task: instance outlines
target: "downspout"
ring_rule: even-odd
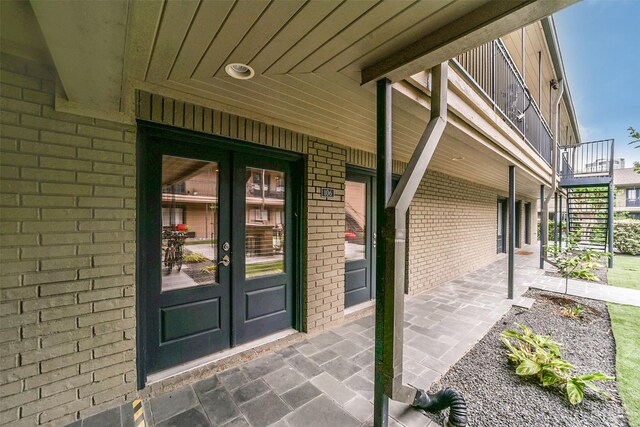
[[[543,217],[541,223],[541,227],[544,226],[544,230],[541,230],[541,235],[544,239],[544,244],[548,243],[548,228],[547,224],[548,220],[548,212],[550,200],[555,196],[558,187],[557,178],[558,137],[559,121],[559,105],[564,92],[564,80],[560,79],[558,83],[559,86],[554,103],[553,117],[554,121],[554,128],[552,150],[552,162],[551,189],[544,201],[543,208]],[[553,208],[557,211],[557,206]]]
[[[383,226],[382,235],[385,241],[386,261],[390,268],[385,269],[384,286],[393,286],[393,313],[388,313],[393,320],[393,334],[385,334],[383,341],[383,354],[382,373],[383,387],[385,394],[394,400],[405,403],[424,410],[435,411],[450,407],[450,414],[448,424],[454,427],[464,427],[466,423],[466,404],[458,392],[447,389],[433,395],[409,385],[403,384],[403,342],[405,270],[406,215],[411,202],[427,170],[428,165],[443,134],[447,121],[447,100],[448,64],[446,62],[432,68],[432,84],[430,120],[416,147],[407,167],[389,201],[385,209],[386,222]]]

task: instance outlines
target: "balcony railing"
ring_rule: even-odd
[[[501,40],[493,40],[456,57],[454,62],[467,78],[473,84],[482,91],[486,99],[493,105],[495,110],[500,112],[506,120],[541,156],[551,166],[553,136],[551,131],[544,119],[540,110],[532,97],[507,50]]]
[[[627,199],[626,202],[626,207],[640,207],[640,199]]]
[[[613,175],[614,157],[614,140],[610,139],[583,143],[576,145],[560,146],[561,163],[562,167],[561,174],[562,178],[570,178],[591,177],[606,176],[610,177]]]
[[[285,195],[284,187],[274,187],[272,191],[267,185],[264,189],[264,195],[262,187],[258,184],[247,184],[247,196],[260,198],[264,196],[265,198],[278,199],[284,199]]]

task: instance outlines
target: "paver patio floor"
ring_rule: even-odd
[[[294,426],[315,427],[372,425],[373,404],[374,315],[368,316],[218,374],[199,382],[145,401],[147,425],[163,426]],[[506,299],[507,287],[506,258],[465,276],[418,295],[406,298],[405,313],[404,380],[419,388],[427,388],[474,345],[513,304]],[[537,256],[516,255],[516,300],[543,272],[536,268]],[[403,404],[390,401],[390,425],[417,426],[436,426],[422,414]]]
[[[372,425],[373,404],[374,318],[373,314],[207,378],[201,381],[147,400],[143,403],[147,425],[160,427],[173,426],[209,426],[294,427],[365,426]],[[563,283],[562,279],[546,276],[538,267],[537,247],[525,247],[531,255],[515,255],[515,300],[507,300],[507,258],[502,259],[476,271],[415,296],[407,297],[405,305],[404,354],[404,381],[416,387],[426,389],[464,355],[513,305],[529,305],[534,301],[520,296],[530,287],[556,288]],[[389,425],[436,427],[427,417],[406,405],[391,401]],[[123,410],[124,404],[119,413],[122,425],[127,425]],[[84,427],[92,425],[92,417],[84,420]],[[119,425],[115,407],[113,425]]]

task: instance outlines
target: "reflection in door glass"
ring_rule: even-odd
[[[192,287],[216,282],[217,272],[218,184],[218,163],[167,156],[163,156],[162,169],[162,266],[162,292]]]
[[[245,269],[247,278],[276,274],[284,272],[285,207],[285,176],[284,172],[254,168],[247,168],[246,173],[245,241],[246,255]]]
[[[365,245],[366,237],[366,184],[361,182],[346,181],[345,188],[345,259],[349,260],[366,259]]]

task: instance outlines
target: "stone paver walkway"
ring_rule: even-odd
[[[353,322],[217,374],[201,381],[147,400],[143,403],[147,425],[154,426],[297,427],[372,426],[373,404],[374,316],[370,315]],[[564,280],[544,274],[538,267],[537,247],[522,248],[531,255],[516,255],[514,301],[507,300],[507,258],[418,295],[406,299],[405,310],[404,381],[416,387],[426,389],[464,355],[513,305],[530,306],[533,300],[521,296],[530,287],[564,293]],[[571,280],[568,291],[573,295],[640,306],[640,292]],[[413,427],[437,427],[428,418],[404,404],[391,401],[389,425]],[[73,426],[130,426],[130,403],[77,422]]]
[[[372,425],[373,404],[374,315],[369,316],[215,375],[199,382],[145,401],[147,424],[160,427],[177,426],[241,426],[264,427],[365,426]],[[407,298],[405,315],[404,378],[410,385],[426,389],[466,353],[514,303],[506,299],[506,258],[484,268],[419,295]],[[535,268],[537,258],[533,255],[516,257],[516,302],[528,304],[519,297],[545,272]],[[436,427],[429,419],[406,405],[390,401],[390,426]]]
[[[570,279],[568,283],[567,294],[580,297],[621,304],[636,306],[640,307],[640,290],[605,285]],[[561,278],[546,276],[542,276],[531,288],[561,293],[565,293],[565,280]],[[640,283],[640,274],[638,280]]]

